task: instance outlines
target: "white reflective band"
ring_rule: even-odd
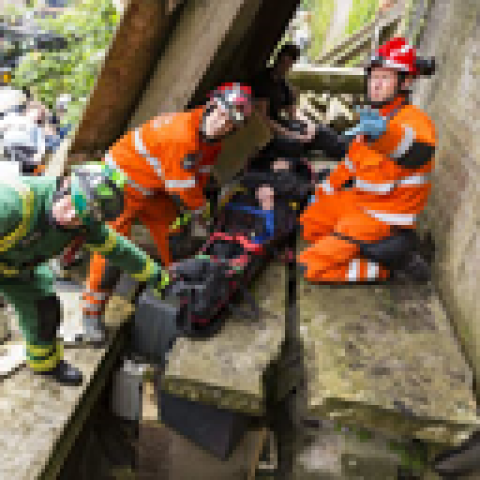
[[[85,290],[86,295],[93,297],[94,299],[99,301],[103,300],[107,298],[107,294],[105,293],[97,292],[93,291],[86,289],[88,290]]]
[[[378,264],[374,262],[368,261],[367,268],[367,279],[370,280],[375,280],[378,278],[379,272],[379,266]]]
[[[189,178],[191,179],[181,180],[165,180],[165,187],[168,189],[186,189],[193,188],[196,186],[196,182],[195,178]]]
[[[333,194],[334,192],[334,190],[330,183],[328,179],[325,179],[320,185],[321,189],[327,194]]]
[[[422,185],[430,183],[431,179],[431,175],[429,174],[416,174],[418,175],[413,175],[399,180],[398,185]]]
[[[395,186],[394,182],[381,184],[376,184],[365,181],[359,178],[355,178],[355,187],[366,192],[373,193],[384,194],[388,194]]]
[[[358,178],[355,179],[355,187],[366,192],[373,193],[383,194],[387,194],[391,192],[395,187],[407,186],[424,185],[429,183],[431,179],[431,174],[417,174],[401,179],[396,182],[387,183],[383,184],[374,184],[363,180]]]
[[[86,302],[84,306],[85,309],[91,311],[95,312],[99,312],[103,310],[104,304],[98,304],[90,303]]]
[[[400,69],[404,71],[407,71],[407,69],[406,65],[399,63],[396,62],[390,59],[386,59],[385,61],[385,65],[392,68],[396,68]]]
[[[390,153],[390,157],[396,159],[400,158],[405,155],[412,146],[414,142],[416,137],[415,132],[411,127],[407,125],[403,125],[404,131],[404,135],[402,139],[399,143],[394,152]]]
[[[201,173],[208,173],[212,171],[213,166],[211,165],[207,166],[203,166],[198,169],[198,172]]]
[[[365,208],[365,212],[375,218],[388,224],[397,225],[414,225],[416,218],[417,214],[398,214],[379,212],[366,209]]]
[[[355,167],[351,160],[350,160],[348,156],[346,158],[345,156],[344,162],[345,166],[351,171],[353,172],[355,171]]]
[[[138,153],[145,158],[152,167],[159,178],[163,178],[163,171],[160,163],[158,159],[150,154],[146,148],[141,137],[140,129],[134,129],[134,137],[135,147]]]
[[[359,277],[360,261],[359,259],[355,259],[350,262],[349,266],[349,270],[347,276],[347,280],[352,282],[357,281]]]
[[[151,196],[154,192],[148,189],[141,186],[131,179],[129,177],[115,162],[111,154],[107,153],[104,158],[105,164],[111,168],[115,170],[121,171],[127,178],[127,184],[131,186],[136,190],[146,196]]]
[[[397,56],[408,52],[413,48],[409,45],[407,44],[398,49],[392,50],[391,49],[390,55]]]

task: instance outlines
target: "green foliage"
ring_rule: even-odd
[[[414,471],[421,472],[426,467],[428,460],[427,449],[425,445],[417,443],[414,445],[407,445],[399,441],[391,440],[389,443],[390,450],[394,452],[399,456],[402,466],[406,467]]]
[[[335,6],[335,0],[312,0],[309,2],[312,15],[312,20],[311,24],[312,32],[312,43],[309,52],[309,57],[313,59],[318,57],[322,50],[327,33],[333,17]]]
[[[301,5],[304,9],[308,10],[312,10],[314,8],[316,1],[317,0],[303,0],[301,1]]]
[[[378,9],[379,5],[379,0],[356,0],[352,2],[352,8],[350,12],[349,17],[347,28],[345,34],[347,36],[353,33],[369,22],[374,18],[375,14]]]
[[[83,0],[76,4],[74,8],[68,9],[61,15],[54,19],[47,19],[39,21],[42,28],[65,36],[69,42],[67,48],[59,51],[32,51],[27,54],[15,72],[13,83],[18,87],[28,87],[40,101],[50,107],[54,106],[57,96],[63,93],[69,93],[72,97],[66,120],[73,125],[77,124],[89,94],[94,85],[95,79],[103,60],[106,49],[112,38],[118,19],[117,13],[110,0]]]

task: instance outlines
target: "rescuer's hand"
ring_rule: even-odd
[[[175,233],[181,230],[191,223],[192,219],[192,214],[189,212],[185,212],[179,215],[178,215],[174,222],[169,226],[169,233]]]
[[[374,140],[376,140],[386,132],[388,120],[380,114],[377,110],[369,108],[359,108],[356,110],[360,117],[360,120],[357,126],[343,133],[347,136],[367,135]]]
[[[149,282],[153,289],[155,295],[161,297],[163,296],[165,289],[170,283],[170,276],[167,270],[161,269],[159,273]]]

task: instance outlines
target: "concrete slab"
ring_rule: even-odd
[[[235,314],[228,318],[221,332],[209,339],[197,341],[184,338],[178,340],[171,351],[163,380],[163,387],[166,391],[178,396],[253,415],[262,415],[265,407],[264,375],[270,365],[277,359],[284,339],[285,321],[285,266],[279,263],[271,263],[250,289],[263,312],[259,321],[251,320]]]
[[[105,349],[94,349],[86,348],[65,350],[66,359],[81,369],[86,379],[82,386],[68,388],[60,386],[47,378],[33,375],[28,369],[24,368],[0,382],[0,478],[22,480],[51,479],[56,478],[76,439],[90,411],[103,388],[124,344],[124,336],[120,327],[126,317],[116,314],[113,319],[107,315],[107,323],[112,326],[110,341]],[[58,292],[63,303],[66,322],[76,322],[80,313],[80,292],[63,289]]]
[[[309,284],[302,279],[299,288],[300,327],[307,354],[306,364],[309,381],[309,408],[312,413],[345,424],[355,424],[394,435],[447,444],[457,444],[466,438],[480,423],[476,413],[476,404],[472,389],[472,374],[464,358],[433,285],[394,284],[374,285],[348,285],[344,286]]]

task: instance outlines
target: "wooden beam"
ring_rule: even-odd
[[[184,110],[202,79],[211,66],[218,52],[219,47],[234,30],[234,25],[242,11],[246,0],[191,0],[186,2],[179,19],[169,37],[168,42],[162,55],[155,66],[155,70],[137,105],[136,111],[130,120],[129,128],[137,126],[161,112],[171,112]]]
[[[86,151],[105,150],[122,134],[134,109],[158,58],[161,42],[166,30],[167,20],[164,1],[152,0],[131,0],[126,9],[118,27],[102,68],[79,125],[73,137],[70,153],[74,153]]]

